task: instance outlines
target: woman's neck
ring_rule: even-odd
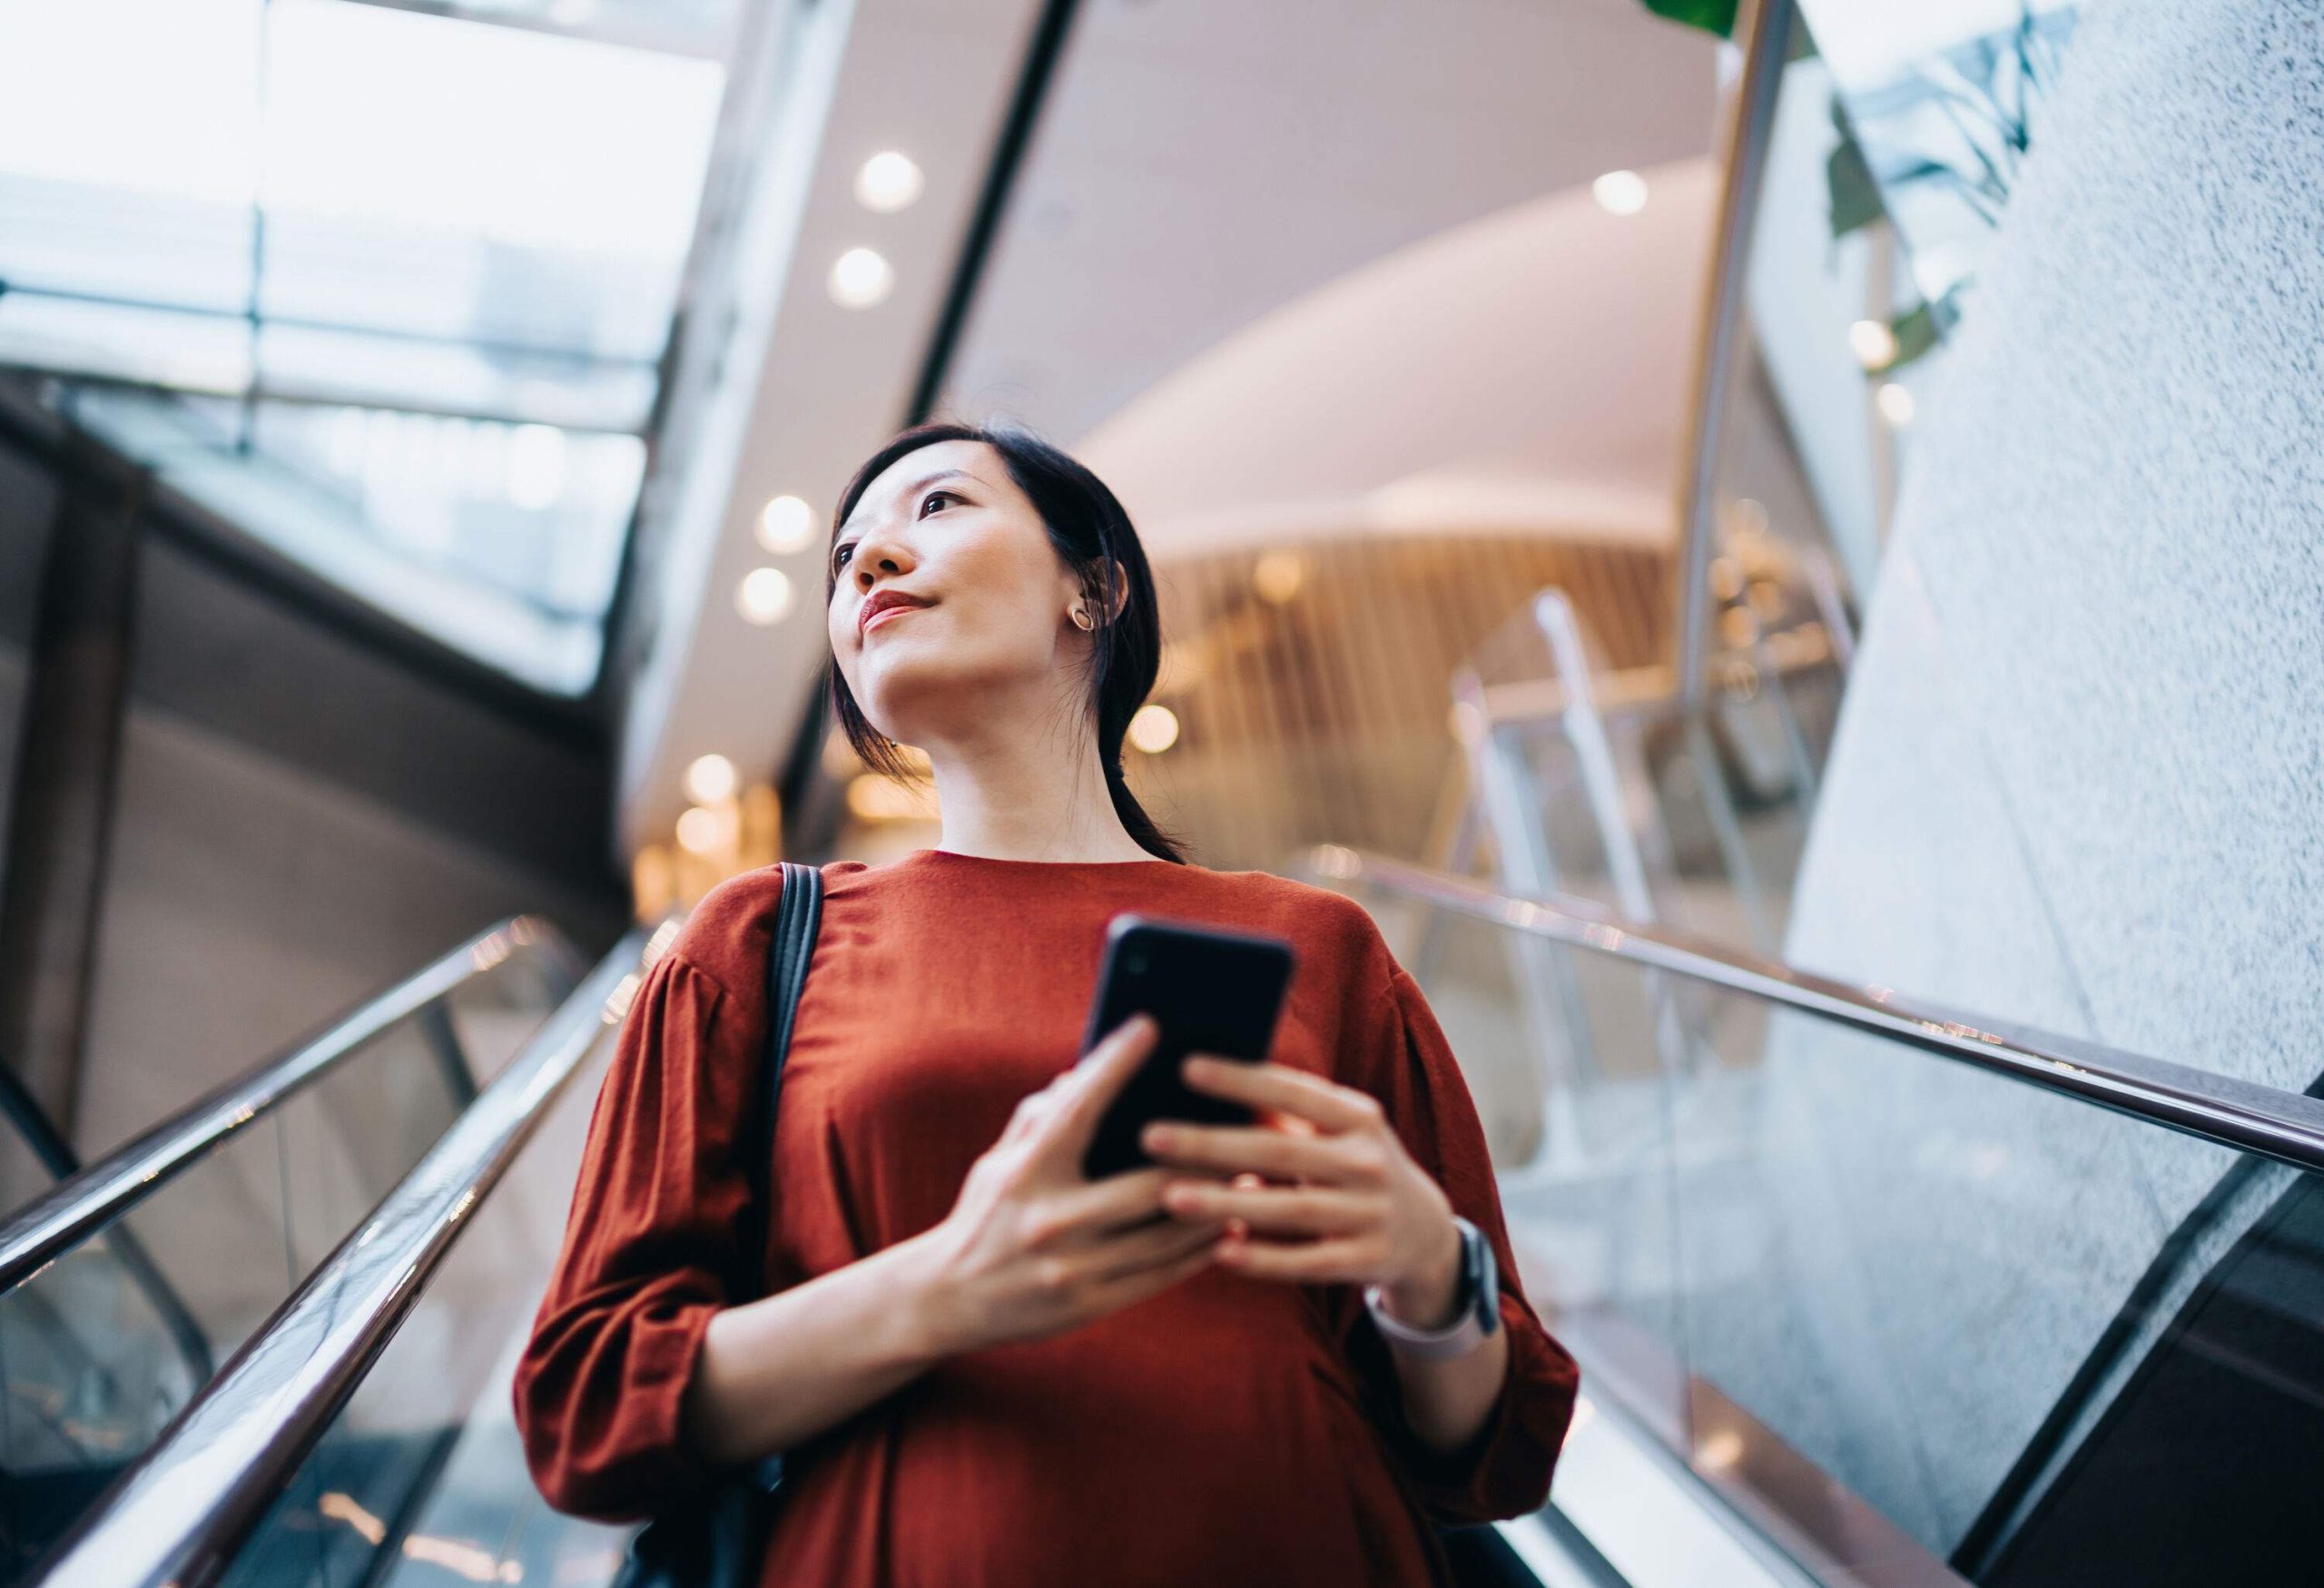
[[[1109,862],[1155,858],[1131,837],[1112,804],[1093,737],[1039,731],[1001,735],[980,743],[928,745],[942,822],[941,850],[989,858],[1053,862]]]

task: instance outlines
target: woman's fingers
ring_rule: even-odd
[[[1254,1063],[1195,1055],[1183,1061],[1182,1077],[1194,1090],[1308,1119],[1326,1131],[1355,1131],[1379,1126],[1384,1119],[1384,1110],[1373,1096],[1290,1066],[1271,1062]]]
[[[1163,1204],[1174,1218],[1205,1222],[1236,1220],[1254,1234],[1314,1236],[1344,1235],[1378,1228],[1383,1222],[1384,1209],[1378,1195],[1324,1188],[1240,1187],[1180,1181],[1168,1187]]]
[[[1158,1267],[1174,1265],[1192,1252],[1207,1250],[1218,1243],[1222,1231],[1214,1224],[1189,1228],[1186,1223],[1167,1221],[1121,1233],[1091,1248],[1086,1259],[1085,1275],[1101,1283]]]
[[[1378,1260],[1377,1244],[1367,1238],[1344,1238],[1297,1243],[1277,1243],[1228,1239],[1222,1243],[1216,1258],[1221,1267],[1253,1277],[1311,1283],[1354,1283],[1364,1281]]]
[[[1068,1189],[1044,1198],[1029,1217],[1031,1237],[1035,1244],[1059,1241],[1134,1224],[1157,1213],[1161,1208],[1161,1193],[1169,1178],[1167,1171],[1156,1168],[1128,1172]]]
[[[1222,1173],[1256,1172],[1281,1180],[1302,1179],[1332,1182],[1362,1179],[1363,1156],[1340,1138],[1315,1135],[1268,1126],[1206,1126],[1165,1121],[1147,1126],[1140,1141],[1151,1157],[1164,1164]]]

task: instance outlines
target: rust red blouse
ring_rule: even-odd
[[[1040,863],[921,850],[884,865],[829,863],[822,927],[794,1030],[777,1126],[767,1280],[775,1288],[832,1270],[941,1221],[975,1158],[998,1138],[1017,1101],[1075,1060],[1111,916],[1127,909],[1287,938],[1299,957],[1271,1057],[1366,1090],[1381,1100],[1408,1149],[1495,1246],[1511,1356],[1502,1396],[1472,1446],[1445,1458],[1430,1454],[1403,1429],[1393,1363],[1352,1286],[1297,1286],[1213,1269],[1068,1335],[953,1357],[791,1455],[763,1584],[1356,1585],[1443,1582],[1445,1568],[1426,1519],[1476,1523],[1539,1508],[1574,1404],[1578,1372],[1522,1295],[1475,1109],[1438,1022],[1362,907],[1341,895],[1263,873],[1224,873],[1161,862]],[[514,1379],[515,1411],[533,1479],[555,1509],[606,1522],[635,1520],[718,1476],[679,1437],[680,1400],[706,1326],[724,1299],[747,1184],[736,1140],[763,1052],[764,961],[781,873],[773,868],[728,882],[704,901],[638,989],[595,1107],[562,1248]]]

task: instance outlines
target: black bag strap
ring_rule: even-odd
[[[764,1293],[766,1277],[751,1266],[764,1253],[770,1235],[774,1124],[793,1028],[819,929],[823,880],[814,865],[783,862],[780,894],[766,966],[767,1021],[766,1044],[753,1105],[753,1152],[747,1167],[752,1198],[743,1222],[743,1256],[753,1284],[752,1295]]]

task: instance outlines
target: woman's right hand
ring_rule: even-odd
[[[930,1258],[924,1298],[939,1352],[951,1354],[1059,1334],[1168,1288],[1212,1263],[1226,1225],[1222,1222],[1189,1226],[1164,1212],[1160,1193],[1172,1170],[1152,1165],[1093,1182],[1083,1179],[1080,1163],[1103,1112],[1150,1052],[1159,1027],[1141,1013],[1112,1031],[1078,1064],[1020,1101],[1001,1136],[972,1166],[951,1213],[923,1238]]]

